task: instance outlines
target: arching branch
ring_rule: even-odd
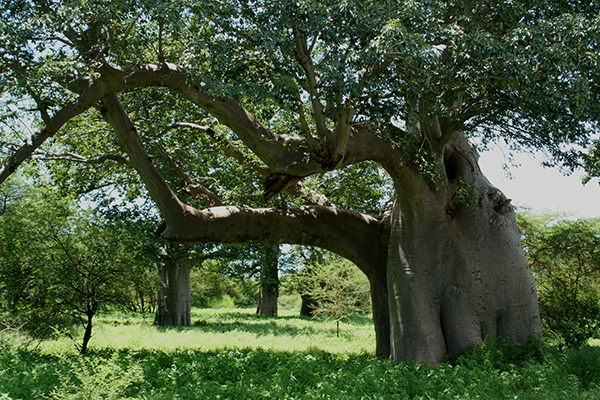
[[[334,207],[309,206],[280,209],[267,208],[259,209],[237,206],[210,208],[202,211],[194,210],[186,215],[185,224],[168,224],[164,235],[167,239],[178,242],[208,243],[213,242],[260,242],[270,244],[287,243],[323,247],[354,262],[369,276],[375,268],[385,268],[389,230],[386,217],[377,218],[370,215],[341,209]]]

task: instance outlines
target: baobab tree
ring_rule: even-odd
[[[3,103],[15,102],[14,113],[27,113],[39,128],[22,146],[3,144],[0,183],[36,152],[70,137],[70,144],[88,152],[79,156],[91,161],[120,162],[134,168],[166,222],[165,239],[176,242],[261,242],[269,244],[293,243],[327,248],[355,263],[370,279],[378,357],[437,363],[447,354],[466,350],[491,335],[523,343],[541,336],[535,286],[523,253],[510,200],[487,180],[479,166],[473,138],[485,144],[503,138],[515,147],[546,150],[550,162],[576,168],[597,126],[598,114],[598,5],[560,2],[336,1],[250,1],[106,2],[76,1],[4,1],[1,13]],[[392,207],[378,215],[346,209],[319,194],[313,177],[366,162],[375,163],[390,176],[394,192]],[[193,145],[208,138],[219,144],[220,150],[240,163],[241,169],[263,177],[263,207],[228,203],[215,180],[198,178],[192,169],[202,164],[203,152]],[[186,128],[185,140],[163,152],[152,147],[162,136]],[[171,176],[164,171],[170,157],[174,162],[184,188],[173,187]],[[152,135],[146,125],[159,113],[164,117],[154,122],[163,127]],[[95,140],[76,143],[82,124]],[[180,193],[193,190],[198,201],[187,201]],[[91,143],[104,152],[93,154],[85,146]],[[283,192],[291,200],[275,202]],[[375,177],[362,176],[364,185]],[[6,119],[4,126],[19,130]],[[197,163],[184,163],[193,156]]]

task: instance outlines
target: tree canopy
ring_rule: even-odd
[[[440,146],[446,138],[417,137],[409,130],[414,112],[429,114],[432,126],[426,129],[467,132],[491,140],[500,135],[516,146],[542,149],[571,167],[580,164],[580,151],[590,143],[590,132],[598,128],[598,4],[588,3],[519,1],[503,4],[492,2],[395,2],[385,1],[261,1],[195,2],[3,1],[1,34],[3,39],[1,84],[4,104],[4,158],[13,154],[2,170],[2,179],[39,145],[78,114],[76,137],[63,138],[85,155],[82,144],[94,155],[114,152],[114,142],[86,111],[108,93],[127,92],[123,100],[131,115],[155,140],[176,122],[202,123],[215,116],[273,168],[304,176],[361,160],[351,159],[347,145],[349,123],[361,121],[383,138],[408,149],[406,157],[415,159]],[[302,145],[314,150],[311,161],[290,166],[274,159],[273,149],[302,158]],[[14,154],[18,139],[25,139],[25,130],[18,120],[40,129],[28,147]],[[149,86],[166,87],[196,105],[168,96],[163,89],[141,89]],[[107,155],[103,160],[127,161],[119,150],[114,158]],[[255,127],[240,128],[250,118]],[[203,135],[192,135],[197,146]]]

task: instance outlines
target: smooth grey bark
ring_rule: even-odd
[[[379,357],[386,354],[385,325],[389,321],[389,349],[392,360],[438,363],[445,355],[469,349],[491,335],[521,343],[540,337],[540,324],[535,287],[522,250],[513,212],[505,197],[487,181],[478,166],[476,153],[461,134],[448,134],[434,140],[440,153],[432,152],[443,163],[443,177],[429,183],[412,164],[399,162],[390,152],[376,160],[386,168],[394,181],[396,196],[391,216],[379,218],[330,207],[311,206],[288,209],[252,209],[245,207],[215,207],[200,211],[180,202],[157,173],[136,140],[135,128],[128,127],[126,118],[113,118],[113,126],[122,125],[120,136],[127,151],[138,152],[137,158],[130,154],[132,164],[138,169],[167,221],[166,239],[182,242],[233,242],[256,241],[273,244],[292,243],[323,247],[353,261],[370,278],[373,296]],[[388,289],[388,317],[381,300],[384,275]],[[455,196],[457,189],[466,189],[470,195]],[[118,107],[112,107],[111,113],[125,113]],[[386,275],[379,271],[386,265]],[[363,136],[357,131],[356,141]]]
[[[278,261],[279,259],[279,246],[268,246],[264,249],[265,253],[262,260],[261,271],[259,294],[257,309],[257,314],[265,316],[277,316],[278,312],[277,304],[279,292]]]
[[[376,355],[377,359],[383,359],[390,358],[391,354],[390,319],[387,280],[387,274],[385,269],[381,268],[368,275],[367,274],[370,284],[370,291],[372,307],[372,313],[375,332],[376,346]]]
[[[159,269],[159,285],[157,299],[157,306],[154,324],[160,326],[191,326],[191,293],[190,276],[191,266],[186,263],[179,263],[171,257],[166,257]]]
[[[505,196],[487,181],[478,166],[476,153],[462,136],[458,136],[449,145],[445,153],[445,171],[450,183],[445,190],[428,186],[417,171],[407,168],[395,180],[397,194],[392,213],[387,274],[389,293],[391,336],[391,356],[394,361],[407,360],[437,364],[447,355],[467,350],[482,343],[486,336],[493,336],[519,343],[541,338],[539,313],[535,286],[522,250],[513,210]],[[468,199],[453,197],[453,190],[460,185],[465,185],[470,194]]]

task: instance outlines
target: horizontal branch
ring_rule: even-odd
[[[354,262],[368,275],[378,268],[385,267],[385,258],[387,253],[388,229],[387,219],[333,207],[309,206],[280,209],[268,208],[256,209],[239,206],[227,206],[198,210],[188,210],[183,224],[168,224],[164,235],[169,240],[177,242],[204,243],[213,243],[258,242],[269,244],[279,244],[286,243],[321,247],[338,254]]]

